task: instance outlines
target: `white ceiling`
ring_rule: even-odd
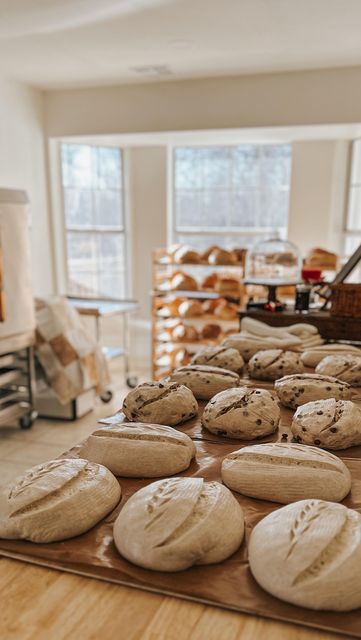
[[[0,72],[15,79],[43,88],[50,88],[150,81],[159,77],[135,72],[134,67],[154,66],[169,67],[172,74],[159,76],[165,80],[209,76],[361,65],[361,0],[0,0]]]

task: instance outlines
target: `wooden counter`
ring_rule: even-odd
[[[35,566],[0,557],[0,640],[98,640],[215,640],[280,640],[334,640],[345,636],[314,631],[297,626],[271,621],[169,597],[163,596]]]

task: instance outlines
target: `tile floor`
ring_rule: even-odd
[[[110,403],[104,404],[98,399],[95,410],[77,421],[72,422],[43,419],[38,419],[30,430],[21,430],[18,426],[0,427],[0,485],[5,484],[28,468],[39,463],[56,457],[83,439],[97,427],[97,420],[103,417],[111,415],[121,408],[123,398],[129,390],[124,383],[124,378],[119,361],[115,360],[110,363],[113,383],[113,398]],[[139,380],[147,380],[147,372],[142,372]]]

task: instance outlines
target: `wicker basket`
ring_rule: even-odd
[[[361,317],[361,284],[338,284],[332,286],[331,307],[330,311],[332,316],[341,316],[357,318],[357,317]],[[360,336],[361,334],[361,326],[360,328]]]

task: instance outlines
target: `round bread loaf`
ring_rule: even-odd
[[[15,539],[24,539],[39,543],[48,543],[67,539],[82,534],[90,529],[115,508],[121,498],[121,491],[119,483],[109,470],[103,466],[83,459],[56,459],[33,467],[1,490],[0,495],[0,538]]]
[[[178,306],[178,315],[181,317],[192,317],[202,315],[204,313],[201,302],[197,300],[185,300]]]
[[[252,389],[245,387],[240,387],[227,390],[217,394],[206,406],[202,418],[202,425],[213,433],[221,436],[246,440],[250,440],[263,437],[272,433],[277,429],[280,416],[280,409],[275,399],[269,391],[262,389]]]
[[[223,347],[207,347],[197,352],[193,357],[190,364],[213,366],[233,371],[239,374],[242,372],[244,365],[244,361],[242,357],[236,349],[234,349]]]
[[[119,552],[128,560],[144,568],[162,571],[178,571],[186,569],[194,565],[211,564],[223,561],[237,550],[243,540],[244,530],[244,518],[242,509],[230,491],[218,482],[207,482],[202,478],[185,478],[162,479],[141,489],[130,498],[121,511],[114,525],[114,542]]]
[[[235,372],[225,369],[204,365],[187,365],[173,371],[169,379],[180,384],[186,385],[193,393],[195,397],[200,400],[209,400],[217,393],[225,389],[239,386],[239,377]]]
[[[92,433],[80,450],[79,455],[87,459],[104,465],[116,475],[126,477],[159,477],[178,473],[188,468],[196,452],[194,443],[187,435],[168,426],[154,424],[132,423],[121,423],[100,428]]]
[[[248,368],[250,377],[257,379],[274,381],[283,376],[296,373],[300,373],[304,371],[304,367],[299,354],[291,351],[284,351],[280,349],[259,350],[249,361]]]
[[[124,400],[122,409],[127,419],[131,421],[159,424],[165,424],[173,426],[197,416],[198,410],[198,405],[192,392],[188,387],[172,382],[158,382],[142,383],[128,393]]]
[[[299,406],[314,400],[331,398],[340,399],[349,399],[352,394],[350,385],[336,378],[317,374],[296,374],[285,376],[277,380],[274,386],[280,402],[285,406],[295,409]]]
[[[307,403],[298,408],[293,418],[291,428],[294,437],[300,442],[310,445],[314,445],[329,449],[343,449],[361,444],[361,410],[356,404],[351,401],[344,401],[331,398]]]
[[[333,376],[353,386],[361,386],[361,356],[355,356],[350,354],[348,355],[330,355],[324,358],[316,367],[316,373]]]
[[[248,555],[251,571],[258,584],[269,593],[287,602],[315,610],[349,611],[361,607],[361,582],[360,578],[361,556],[361,514],[340,504],[318,500],[304,500],[286,506],[272,512],[258,523],[251,533],[248,550]]]
[[[348,493],[351,487],[351,476],[347,467],[337,456],[313,447],[307,447],[298,444],[278,443],[269,443],[243,447],[224,458],[222,464],[222,480],[231,489],[247,496],[286,504],[292,502],[308,498],[316,498],[338,502],[342,500]]]

